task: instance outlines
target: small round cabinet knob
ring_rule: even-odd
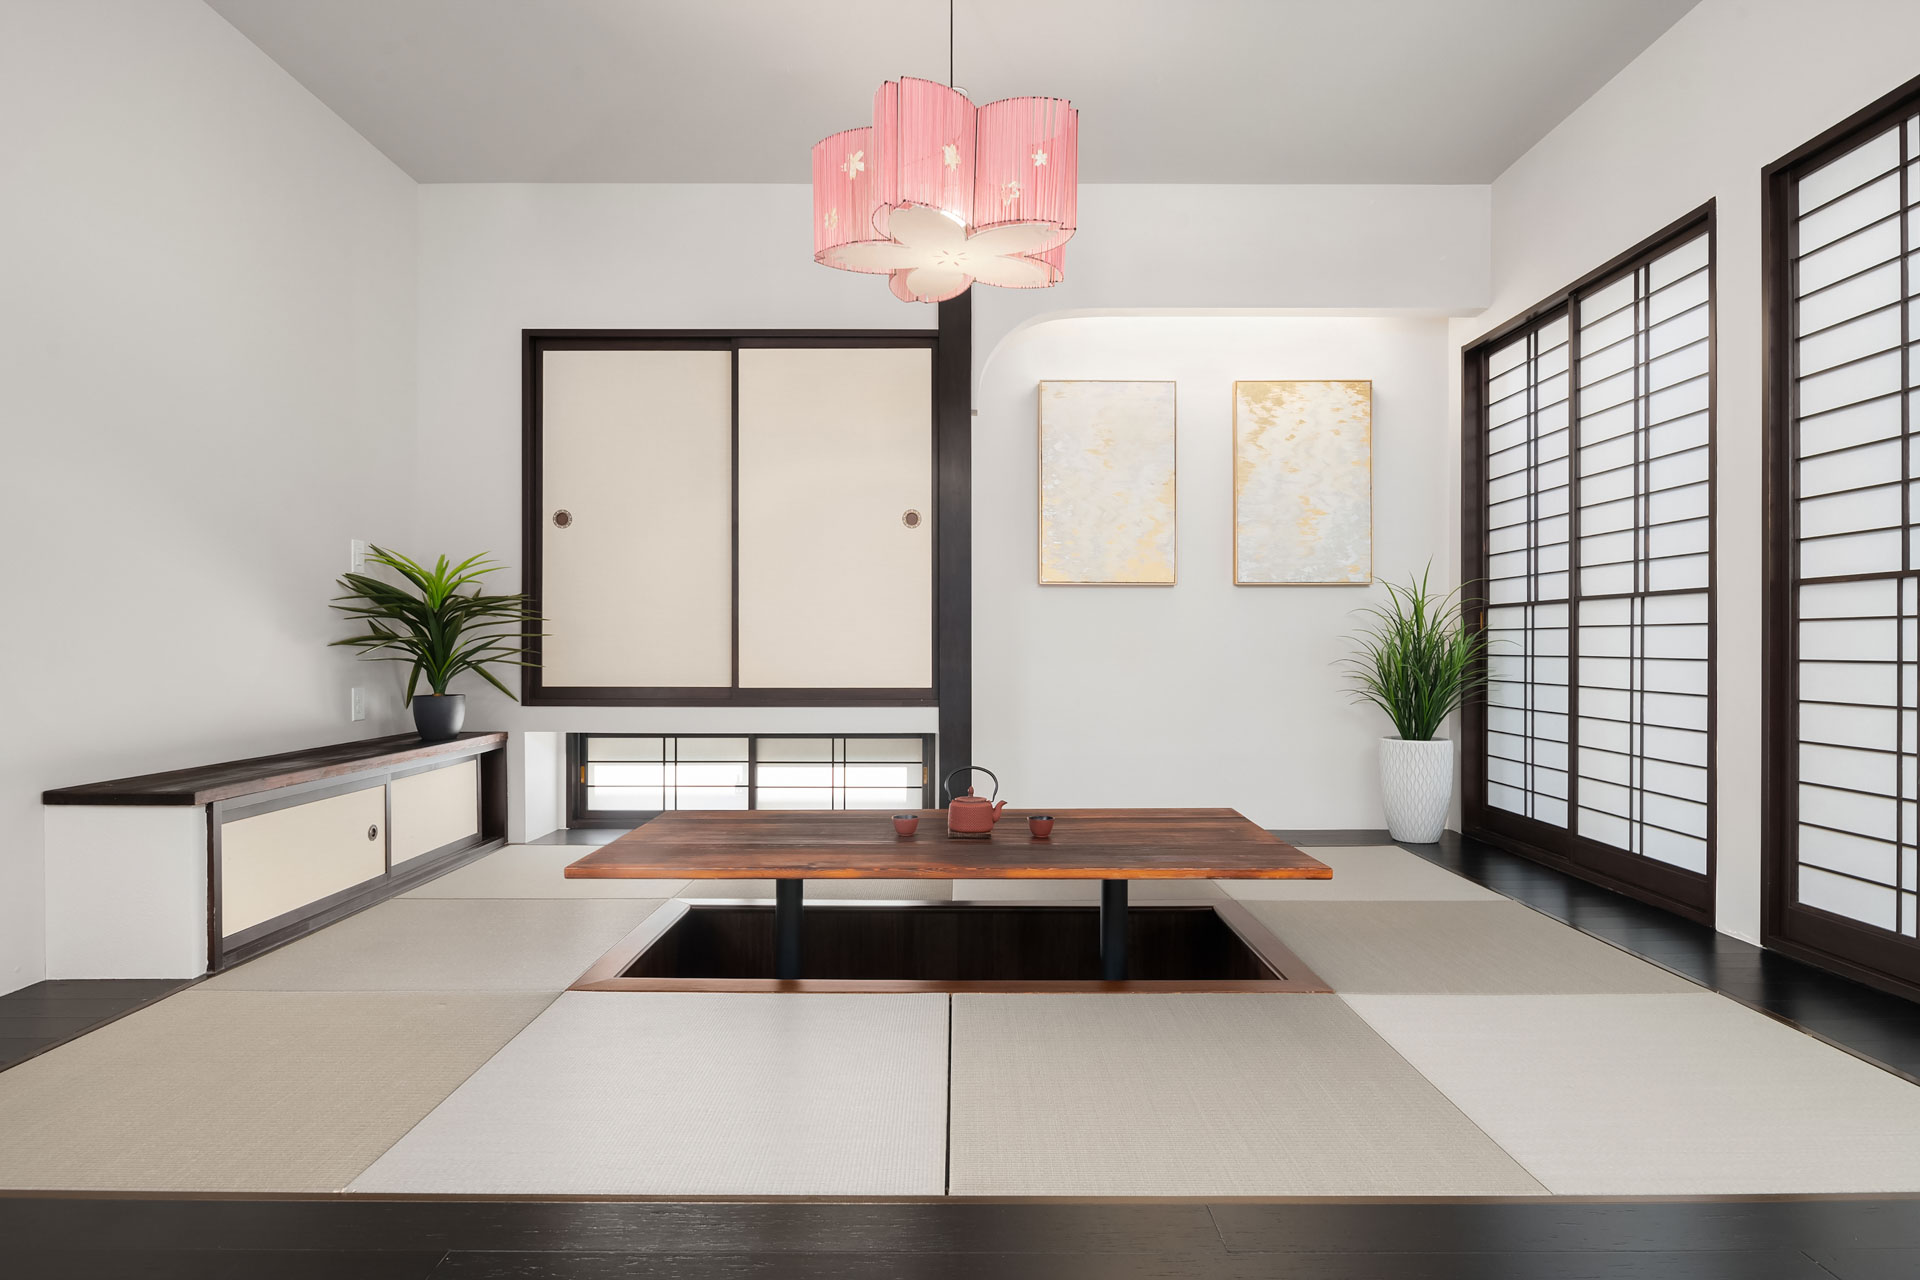
[[[367,839],[370,841],[377,840],[379,829],[377,825],[370,825],[367,830]]]
[[[564,529],[570,527],[574,518],[568,509],[556,509],[552,515],[552,523],[557,528]]]
[[[910,529],[919,527],[923,519],[921,512],[915,509],[908,509],[901,515],[901,521],[904,526]]]

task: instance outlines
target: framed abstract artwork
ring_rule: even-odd
[[[1236,585],[1364,585],[1371,582],[1371,382],[1370,381],[1241,381],[1234,383],[1234,581]]]
[[[1177,557],[1176,383],[1169,381],[1044,381],[1039,383],[1038,438],[1039,511],[1038,580],[1043,585],[1175,585]]]

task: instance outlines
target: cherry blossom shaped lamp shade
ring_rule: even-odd
[[[958,90],[931,81],[904,78],[884,83],[875,95],[874,125],[833,134],[812,148],[816,262],[842,270],[888,275],[893,293],[904,301],[937,302],[955,297],[977,282],[1008,288],[1045,288],[1063,279],[1064,246],[1077,227],[1077,113],[1067,100],[1035,97],[1003,99],[977,108]]]

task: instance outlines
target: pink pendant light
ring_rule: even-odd
[[[976,108],[962,91],[935,82],[905,77],[884,83],[875,95],[874,124],[829,136],[813,147],[815,260],[831,267],[890,276],[891,290],[904,301],[940,302],[958,295],[976,281],[1007,288],[1045,288],[1063,279],[1064,245],[1077,229],[1077,111],[1064,99],[1032,97],[999,100]]]

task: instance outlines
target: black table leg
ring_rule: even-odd
[[[1123,879],[1102,880],[1100,916],[1100,940],[1103,981],[1123,981],[1127,977],[1128,882]]]
[[[801,976],[802,950],[801,924],[804,880],[796,879],[776,879],[774,920],[775,936],[775,961],[776,977],[780,979],[797,979]]]

